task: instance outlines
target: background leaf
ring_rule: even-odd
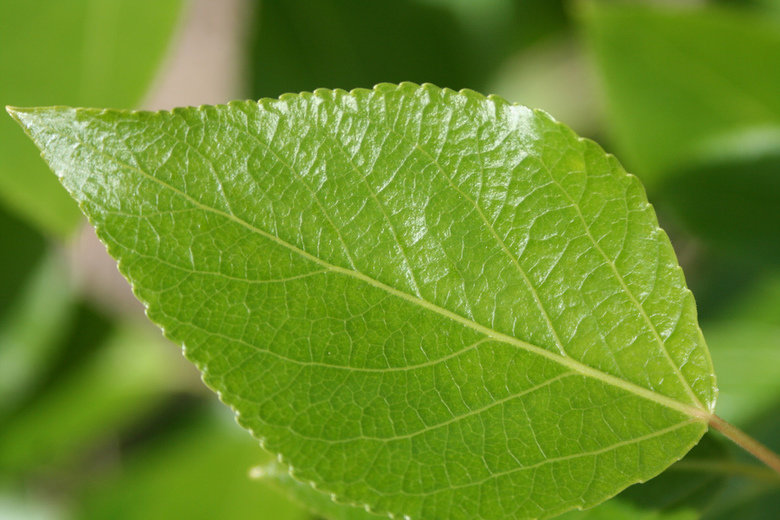
[[[25,280],[27,284],[21,295],[12,301],[14,305],[0,323],[0,426],[7,414],[18,407],[33,390],[36,384],[52,367],[65,343],[62,338],[75,314],[75,296],[61,258],[55,253],[40,262],[32,276]]]
[[[714,379],[694,308],[669,242],[659,228],[640,184],[592,142],[582,140],[545,114],[477,95],[406,84],[350,93],[335,91],[171,112],[135,113],[57,108],[13,110],[72,194],[80,201],[148,311],[204,372],[204,379],[239,411],[240,421],[294,467],[296,474],[347,500],[371,505],[373,509],[418,517],[444,516],[477,518],[545,516],[602,501],[629,484],[652,477],[681,456],[699,439],[714,401]]]
[[[79,106],[109,106],[119,108],[135,108],[153,77],[178,18],[182,0],[70,0],[66,2],[53,2],[46,0],[11,0],[0,3],[0,69],[4,73],[0,85],[0,98],[4,104],[67,104]],[[80,218],[78,208],[42,166],[29,142],[22,138],[11,122],[3,118],[0,122],[0,198],[5,206],[49,234],[65,236],[73,230]]]
[[[630,4],[618,2],[587,1],[581,4],[580,14],[586,38],[601,77],[611,129],[610,135],[629,169],[637,172],[648,187],[654,189],[660,179],[684,163],[696,157],[703,142],[736,132],[776,126],[780,123],[780,98],[776,95],[780,79],[780,68],[775,65],[780,52],[780,25],[777,20],[739,9],[711,8],[704,9]]]
[[[659,209],[675,216],[688,233],[715,247],[721,255],[733,258],[747,256],[777,266],[780,258],[780,214],[776,195],[780,190],[780,139],[777,145],[769,145],[766,150],[747,157],[741,153],[732,157],[715,159],[693,164],[669,176],[659,187]]]
[[[14,245],[13,261],[4,261],[0,270],[0,320],[13,308],[12,302],[23,290],[26,278],[34,272],[36,265],[44,255],[46,244],[45,240],[24,222],[7,212],[4,208],[0,205],[0,235],[5,243]]]
[[[454,0],[398,0],[391,3],[356,0],[326,0],[313,3],[302,0],[270,0],[259,5],[251,45],[250,90],[253,97],[275,97],[285,93],[305,91],[320,87],[369,88],[380,82],[412,81],[437,83],[454,88],[484,88],[495,70],[510,53],[562,31],[567,25],[561,0],[487,0],[477,3]]]
[[[173,424],[151,440],[130,449],[134,454],[128,465],[91,483],[81,494],[78,506],[72,514],[73,519],[162,520],[183,517],[195,520],[226,518],[238,520],[260,519],[277,520],[306,520],[311,517],[304,508],[290,503],[275,491],[247,478],[251,465],[268,462],[270,455],[259,448],[256,441],[237,428],[229,415],[211,405],[204,410],[197,407],[173,419]]]
[[[107,432],[120,429],[158,406],[166,391],[182,384],[169,369],[171,363],[166,359],[171,352],[161,348],[154,335],[138,327],[127,327],[114,331],[109,331],[97,352],[91,352],[84,364],[55,379],[48,390],[32,400],[3,426],[3,435],[0,441],[0,469],[7,473],[24,473],[42,465],[55,466],[71,460]],[[80,327],[78,332],[84,332],[84,327]],[[82,343],[90,344],[81,337]],[[71,356],[74,352],[70,351],[65,354]]]
[[[727,321],[703,327],[711,346],[712,355],[719,374],[719,414],[728,417],[734,424],[747,424],[749,420],[759,415],[775,404],[780,394],[780,327],[762,324],[759,320]]]
[[[780,479],[776,473],[769,471],[765,478],[758,479],[752,478],[734,478],[730,480],[727,487],[707,509],[702,517],[706,520],[725,520],[737,516],[741,519],[750,520],[769,520],[774,516],[780,501]],[[758,416],[751,419],[745,426],[745,431],[776,453],[780,449],[780,438],[776,435],[780,424],[780,399],[775,406]],[[739,450],[734,455],[739,460],[750,463],[749,456]],[[758,468],[761,472],[765,468]]]

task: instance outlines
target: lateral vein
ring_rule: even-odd
[[[359,280],[369,285],[466,326],[488,337],[520,348],[551,360],[582,374],[679,412],[701,422],[707,423],[711,415],[708,411],[680,402],[669,397],[621,379],[559,354],[492,329],[421,298],[399,290],[363,273],[332,264],[280,238],[261,229],[238,217],[202,203],[185,192],[150,174],[139,167],[127,163],[80,139],[72,134],[60,134],[90,148],[97,154],[152,181],[162,187],[171,191],[201,209],[232,221],[238,225],[271,241],[284,248],[333,272]]]

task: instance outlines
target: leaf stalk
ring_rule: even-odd
[[[733,425],[724,420],[718,416],[714,414],[709,417],[709,425],[716,430],[720,432],[729,439],[736,444],[765,464],[780,475],[780,457],[767,447]]]

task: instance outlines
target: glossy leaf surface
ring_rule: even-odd
[[[239,414],[239,421],[293,468],[294,475],[345,501],[410,518],[541,518],[600,502],[632,483],[650,478],[686,453],[703,433],[716,396],[711,363],[697,323],[695,305],[672,251],[639,182],[593,142],[583,140],[546,114],[467,91],[459,93],[430,86],[384,84],[372,90],[326,91],[251,102],[153,113],[54,108],[12,110],[73,196],[78,200],[155,320],[204,373],[204,378]]]

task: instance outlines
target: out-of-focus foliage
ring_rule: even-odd
[[[777,402],[780,395],[780,348],[778,344],[780,329],[777,325],[767,325],[757,320],[725,321],[707,326],[705,323],[704,332],[713,351],[713,361],[719,368],[720,387],[718,409],[720,415],[738,424],[745,424],[752,418],[765,411]]]
[[[657,193],[661,206],[676,218],[685,230],[718,250],[719,254],[733,258],[748,255],[773,263],[780,257],[780,214],[777,194],[780,193],[780,127],[778,127],[778,140],[776,144],[766,143],[767,149],[745,155],[741,153],[725,156],[721,153],[713,154],[707,159],[680,169],[665,179]]]
[[[270,520],[305,520],[310,517],[304,508],[291,504],[283,495],[249,478],[249,468],[257,464],[267,463],[270,457],[257,447],[257,443],[236,425],[229,411],[221,407],[196,405],[184,407],[158,434],[129,448],[130,457],[127,467],[108,475],[104,481],[89,483],[82,492],[76,518],[88,519],[145,520],[180,518],[222,518],[237,519],[264,518]]]
[[[484,89],[494,71],[513,51],[562,32],[567,23],[560,0],[488,0],[477,2],[458,0],[401,0],[390,2],[367,2],[363,0],[268,0],[258,9],[251,54],[251,90],[253,97],[275,97],[288,92],[310,91],[320,87],[350,89],[360,87],[369,88],[380,82],[428,82],[456,89],[465,88]]]
[[[0,244],[13,245],[14,251],[4,251],[5,255],[13,255],[13,261],[4,262],[0,271],[0,319],[12,310],[14,298],[21,292],[25,282],[26,276],[30,274],[39,260],[43,255],[46,246],[45,239],[23,222],[9,213],[5,207],[0,206]]]
[[[703,520],[731,520],[737,518],[741,520],[775,520],[780,506],[780,478],[777,474],[759,467],[758,471],[749,456],[738,450],[733,455],[736,466],[720,469],[729,469],[732,476],[721,491],[704,510]],[[752,417],[743,423],[745,427],[757,440],[776,452],[780,451],[780,437],[777,433],[780,429],[780,400],[776,400],[775,405],[758,415]]]
[[[74,294],[61,258],[55,253],[41,261],[29,264],[36,270],[27,277],[20,277],[19,281],[26,282],[23,292],[16,297],[9,297],[7,301],[11,306],[0,322],[0,425],[6,415],[14,411],[34,389],[36,382],[53,366],[74,313]],[[8,262],[10,271],[20,264]]]
[[[370,87],[377,82],[410,80],[498,93],[516,102],[544,108],[585,135],[596,137],[648,185],[650,197],[673,241],[696,299],[719,379],[721,394],[718,412],[778,450],[780,391],[777,386],[780,344],[780,274],[778,187],[780,60],[780,3],[776,0],[723,0],[700,2],[581,0],[405,0],[401,2],[246,0],[254,5],[244,69],[247,98],[325,87]],[[0,454],[0,518],[235,518],[304,519],[312,517],[247,476],[250,467],[270,462],[249,436],[215,414],[176,349],[132,319],[95,307],[68,277],[67,244],[46,238],[68,236],[79,221],[78,212],[10,117],[0,117]],[[187,0],[2,0],[0,6],[0,103],[18,105],[66,104],[135,108],[152,82]],[[754,462],[729,446],[713,466],[694,472],[690,455],[665,489],[664,479],[637,486],[601,506],[572,516],[593,519],[774,519],[780,506],[778,481],[740,471]],[[670,507],[646,485],[674,491],[679,476],[703,489]],[[126,408],[126,414],[111,411],[112,398]],[[196,79],[210,75],[206,69],[194,72]],[[713,479],[725,473],[728,478],[714,486]]]
[[[721,7],[701,9],[587,1],[582,3],[581,19],[603,87],[612,138],[621,157],[657,198],[659,206],[675,216],[684,230],[731,256],[758,254],[773,259],[780,257],[780,213],[776,195],[780,190],[780,25],[780,21],[754,10]]]
[[[712,141],[727,139],[742,140],[741,149],[748,140],[777,150],[780,145],[780,98],[777,94],[780,83],[780,22],[736,9],[703,9],[594,1],[583,1],[580,18],[599,72],[610,122],[610,133],[627,167],[636,172],[648,187],[653,188],[664,175],[711,150],[722,151],[722,145],[714,147]]]
[[[53,466],[69,461],[91,445],[97,443],[108,433],[125,428],[157,406],[167,393],[182,389],[182,378],[171,372],[168,356],[175,353],[165,348],[159,338],[144,327],[128,325],[119,330],[108,330],[112,327],[89,311],[83,311],[82,322],[76,321],[77,334],[61,351],[62,356],[73,356],[76,349],[85,346],[83,334],[90,326],[95,333],[93,341],[97,348],[79,356],[78,364],[69,369],[58,366],[65,374],[52,374],[45,390],[35,396],[4,425],[0,446],[0,469],[17,474],[41,466]]]
[[[70,104],[80,106],[105,106],[132,108],[141,100],[157,69],[177,21],[182,0],[4,0],[0,5],[0,101],[19,106],[31,104]],[[35,151],[6,118],[0,118],[0,197],[8,211],[14,211],[48,233],[64,236],[73,230],[81,218],[78,208],[39,160]]]

